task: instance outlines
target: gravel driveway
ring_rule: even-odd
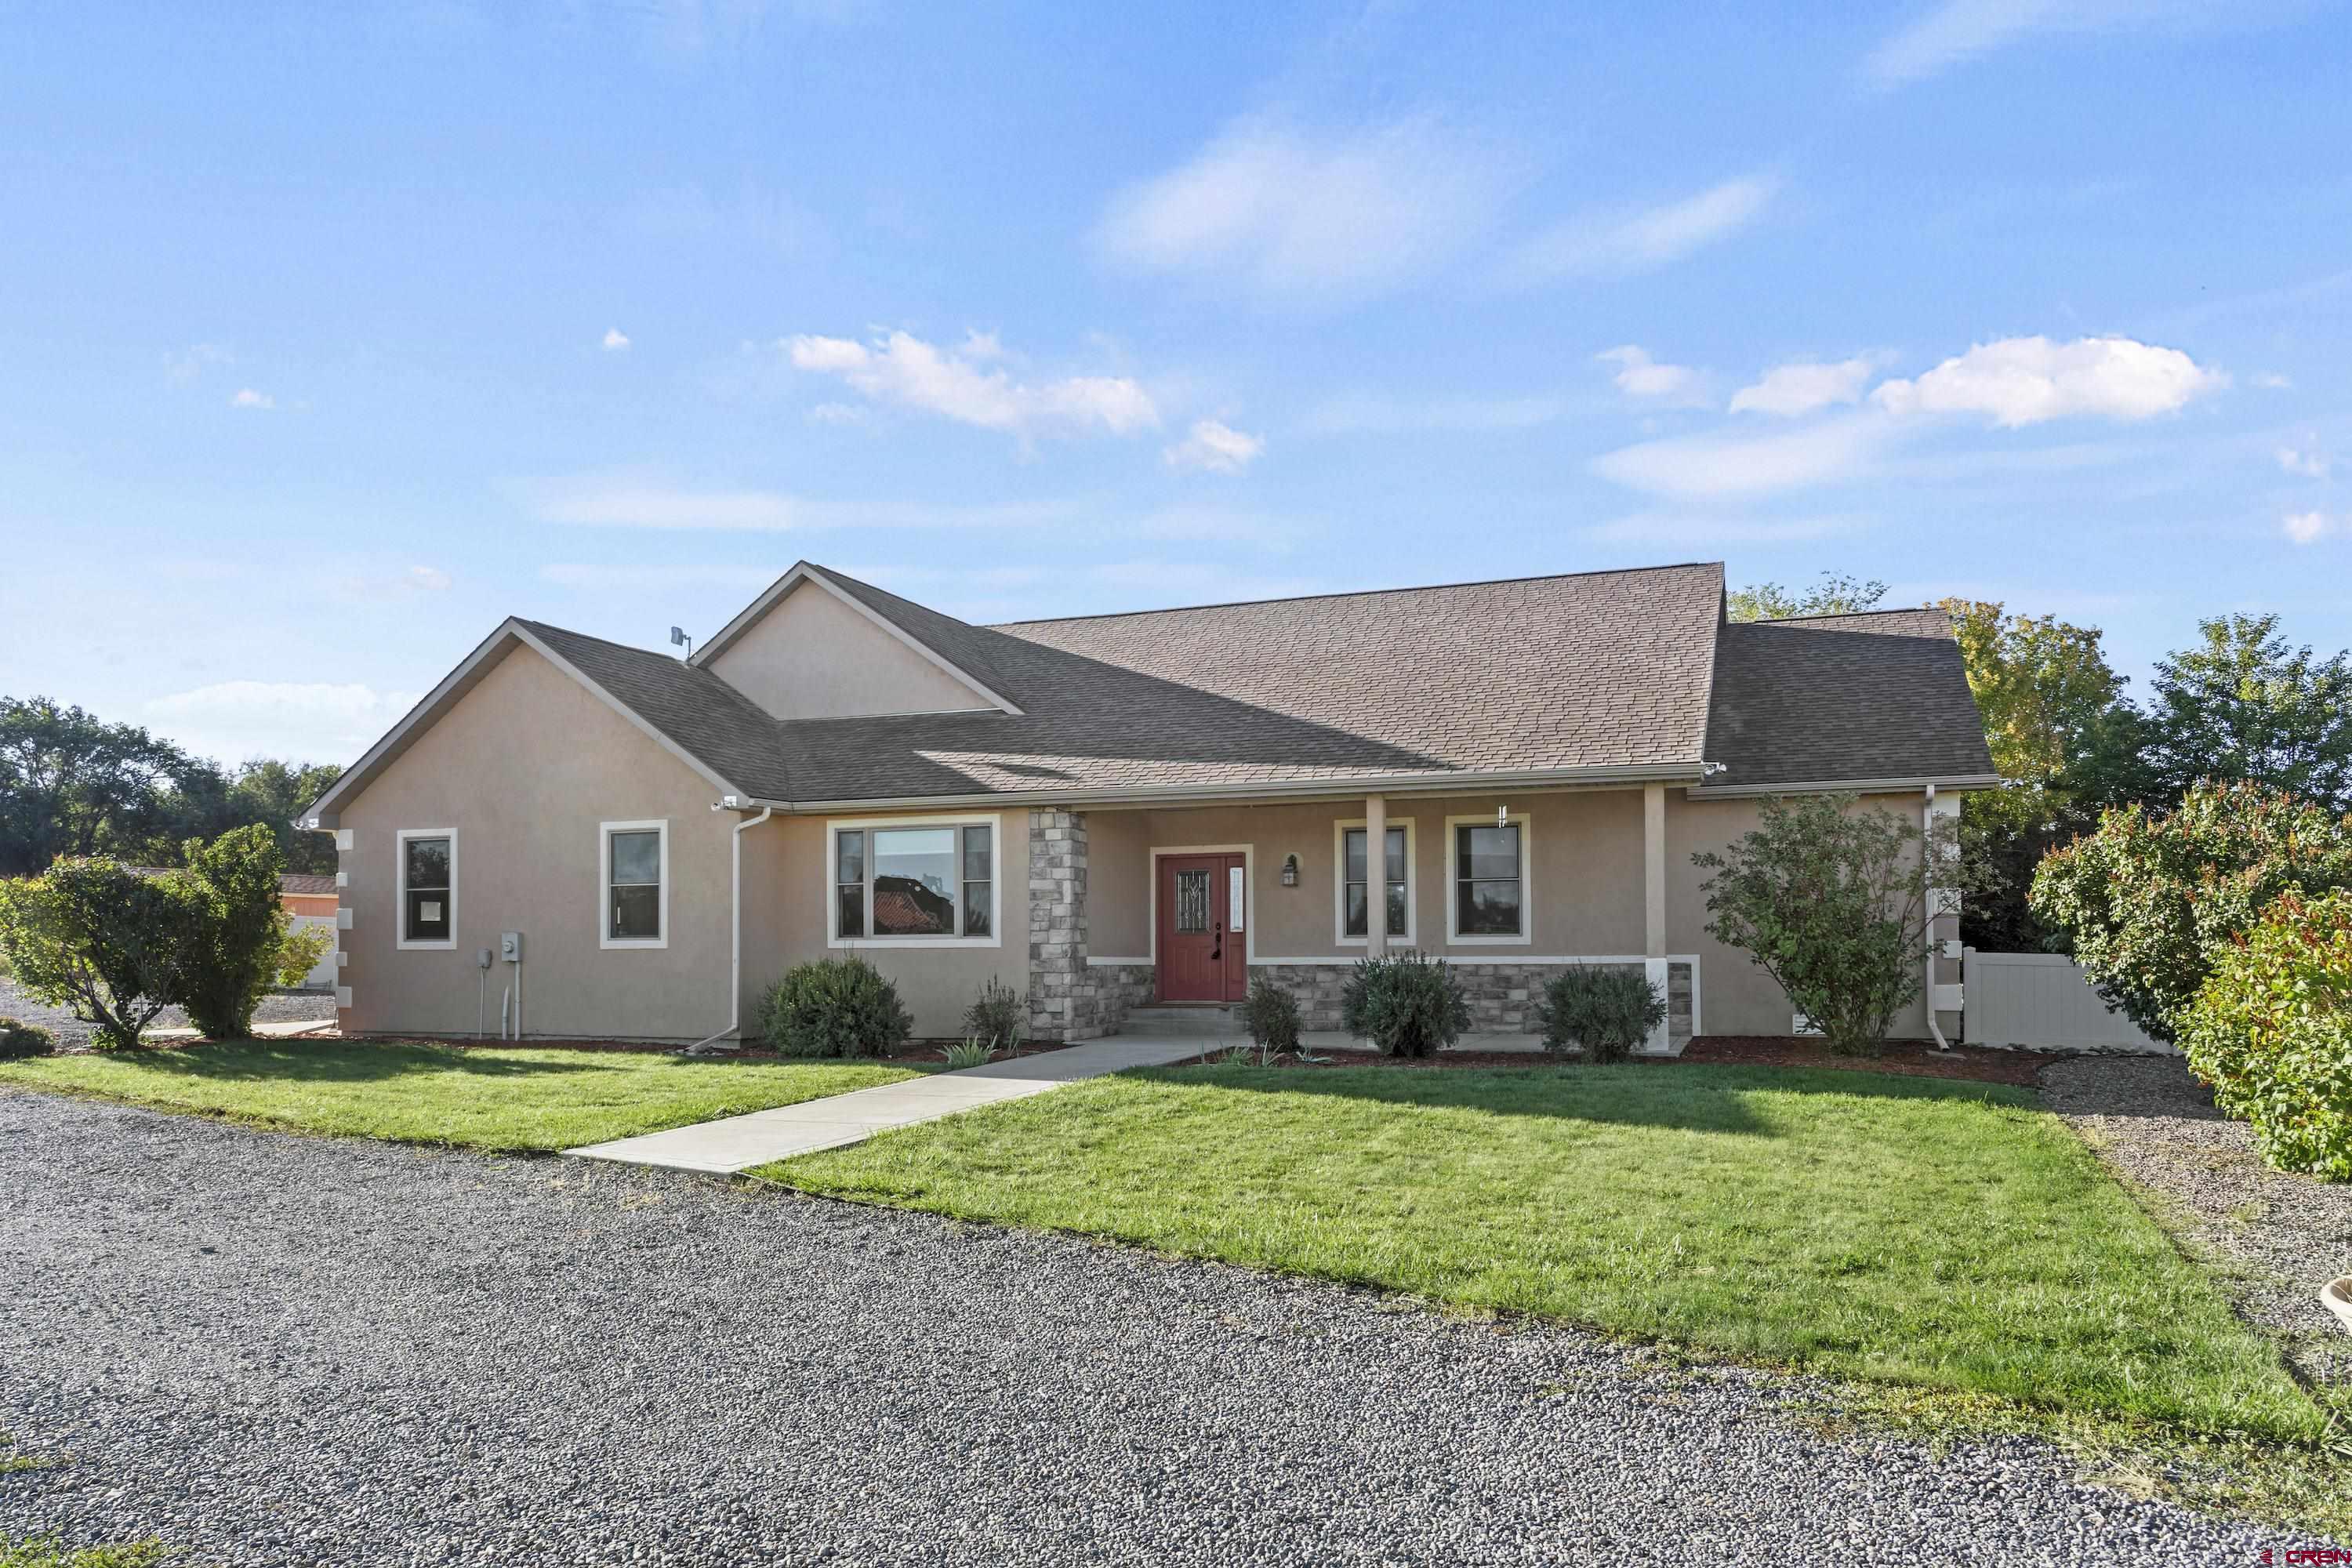
[[[44,1004],[25,994],[8,980],[0,980],[0,1016],[41,1025],[53,1031],[60,1047],[87,1046],[92,1029],[64,1010]],[[333,993],[275,993],[263,998],[254,1016],[256,1023],[333,1021],[337,1015]],[[176,1006],[163,1008],[150,1024],[151,1028],[186,1027],[185,1014]]]
[[[1688,1373],[1573,1332],[1460,1322],[1388,1299],[1055,1237],[1010,1233],[645,1171],[296,1137],[47,1096],[0,1093],[1,1426],[58,1466],[0,1476],[0,1532],[160,1538],[223,1564],[911,1563],[2243,1563],[2295,1541],[2072,1484],[2063,1458],[2016,1439],[1931,1458],[1916,1447],[1811,1436],[1790,1407],[1817,1389],[1760,1373]]]
[[[2224,1120],[2181,1058],[2090,1058],[2053,1064],[2042,1071],[2042,1090],[2046,1105],[2069,1120],[2121,1174],[2177,1205],[2190,1239],[2236,1266],[2226,1281],[2245,1317],[2280,1336],[2292,1364],[2316,1382],[2352,1383],[2352,1340],[2316,1298],[2324,1281],[2352,1269],[2352,1184],[2331,1184],[2265,1166],[2246,1123]]]

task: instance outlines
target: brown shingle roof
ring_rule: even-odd
[[[333,895],[338,891],[333,875],[286,873],[279,878],[280,895],[316,896]]]

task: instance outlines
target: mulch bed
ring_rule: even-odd
[[[1924,1043],[1891,1042],[1877,1058],[1836,1056],[1821,1041],[1791,1037],[1701,1037],[1693,1040],[1680,1061],[1838,1069],[1983,1081],[2033,1088],[2044,1065],[2067,1058],[2067,1053],[1995,1049],[1961,1046],[1941,1052]]]

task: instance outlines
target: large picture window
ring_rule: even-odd
[[[1526,941],[1528,936],[1526,825],[1523,818],[1499,822],[1453,821],[1453,872],[1452,937],[1458,941]]]
[[[607,947],[661,947],[667,945],[669,873],[666,820],[606,822],[600,825],[601,945]]]
[[[455,831],[450,829],[400,830],[397,835],[397,946],[442,948],[453,946],[457,861]]]
[[[1412,932],[1410,882],[1411,839],[1409,826],[1400,823],[1384,828],[1385,850],[1377,878],[1370,864],[1369,827],[1360,826],[1342,827],[1339,861],[1342,940],[1365,939],[1375,901],[1383,909],[1385,935],[1409,942]]]
[[[833,921],[835,941],[937,942],[992,940],[996,900],[994,826],[989,823],[922,824],[842,826],[833,829]]]

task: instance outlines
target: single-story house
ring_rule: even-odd
[[[1028,993],[1034,1037],[1066,1041],[1116,1032],[1136,1005],[1232,1004],[1260,973],[1300,996],[1310,1029],[1337,1027],[1339,987],[1357,959],[1404,948],[1445,957],[1463,978],[1479,1031],[1532,1030],[1531,997],[1565,964],[1638,966],[1671,998],[1659,1050],[1700,1033],[1787,1035],[1795,1022],[1788,997],[1742,953],[1711,941],[1694,852],[1735,841],[1767,795],[1848,791],[1918,822],[1998,782],[1949,625],[1929,609],[1735,624],[1717,563],[972,626],[827,568],[800,563],[685,660],[520,618],[502,624],[314,804],[305,824],[337,836],[341,1024],[350,1032],[517,1035],[690,1042],[751,1032],[762,990],[797,962],[856,952],[894,978],[923,1037],[950,1037],[986,981]],[[1957,965],[1929,960],[1935,986],[1897,1032],[1954,1031]]]

